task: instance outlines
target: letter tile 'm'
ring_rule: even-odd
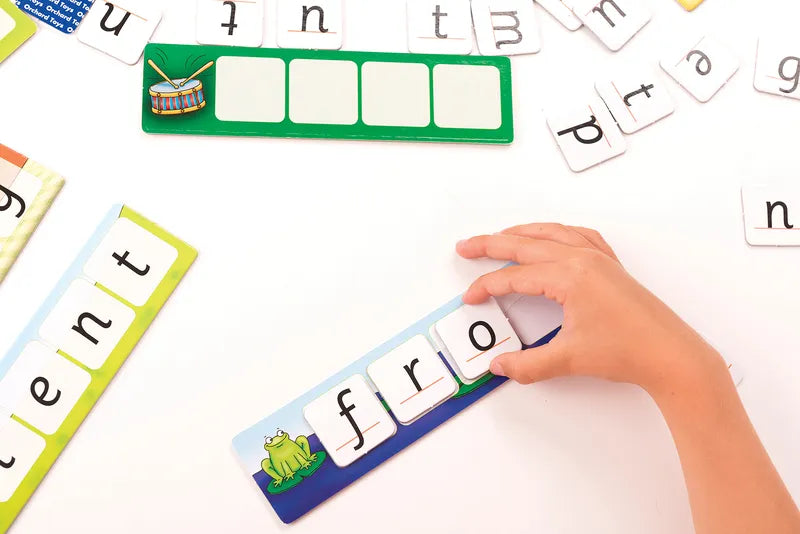
[[[260,47],[263,41],[264,19],[264,0],[197,0],[196,40],[201,44],[241,46],[250,47]]]
[[[352,463],[394,435],[396,431],[396,425],[363,377],[356,374],[304,407],[304,416],[337,466],[344,467]]]
[[[727,82],[736,72],[739,67],[739,60],[726,45],[712,37],[691,35],[677,39],[662,57],[660,64],[663,69],[700,102],[708,102]]]
[[[595,86],[597,91],[616,120],[623,133],[630,134],[638,131],[673,113],[674,109],[674,103],[663,81],[652,68],[643,68],[629,67],[614,73],[611,77],[598,81]]]
[[[277,0],[277,33],[276,37],[278,46],[282,48],[325,49],[341,49],[343,42],[343,0]]]
[[[367,373],[389,405],[396,418],[403,424],[409,424],[451,397],[457,392],[458,386],[447,367],[425,336],[417,335],[368,366]]]
[[[564,2],[575,14],[610,50],[615,51],[620,49],[650,21],[652,15],[641,0],[564,0]]]
[[[464,383],[471,383],[487,373],[492,359],[501,354],[522,349],[522,345],[519,338],[512,328],[508,320],[495,300],[492,298],[485,303],[477,305],[464,305],[433,325],[432,331],[439,347]]]
[[[42,324],[39,334],[46,341],[90,368],[95,369],[102,367],[106,360],[135,319],[135,313],[132,309],[85,280],[79,279],[74,281],[58,301]]]
[[[90,374],[39,342],[31,342],[25,348],[0,382],[0,404],[11,407],[14,414],[43,433],[52,434],[57,431],[91,382]]]
[[[800,100],[800,38],[796,37],[767,35],[761,37],[758,42],[754,86],[757,90],[768,93]]]
[[[478,46],[481,54],[486,56],[530,54],[540,52],[541,46],[535,11],[532,0],[472,0],[471,4],[472,14]]]
[[[800,246],[800,188],[793,186],[774,185],[770,186],[746,186],[742,188],[742,199],[746,239],[750,245],[781,246]]]
[[[614,119],[600,98],[594,97],[588,103],[578,104],[566,102],[544,109],[548,124],[569,166],[573,171],[578,172],[624,153],[626,149],[626,142]]]
[[[583,24],[579,18],[566,6],[563,0],[536,0],[536,2],[552,15],[555,18],[565,27],[570,31],[574,31],[580,28]]]
[[[469,54],[473,51],[472,20],[469,0],[407,0],[407,10],[408,48],[411,53]]]
[[[45,448],[46,442],[42,437],[29,430],[19,423],[10,418],[0,423],[0,503],[9,501],[16,491]]]
[[[22,169],[9,187],[0,185],[0,239],[10,236],[18,226],[27,210],[33,203],[42,187],[42,180]]]
[[[80,41],[128,64],[132,65],[138,62],[147,43],[153,34],[161,19],[162,14],[155,0],[116,0],[112,2],[96,0],[81,24],[77,33]]]
[[[84,273],[90,278],[135,306],[141,306],[145,304],[169,271],[178,256],[178,250],[127,218],[121,218],[117,220],[84,266]]]

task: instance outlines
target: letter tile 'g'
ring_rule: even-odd
[[[363,376],[355,374],[303,408],[305,418],[335,463],[341,468],[349,465],[395,434],[396,425]]]

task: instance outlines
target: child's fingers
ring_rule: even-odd
[[[503,230],[501,234],[548,240],[575,247],[588,248],[597,248],[594,243],[581,233],[570,227],[555,223],[534,223],[530,224],[520,225]]]
[[[554,261],[565,258],[569,251],[567,246],[550,241],[532,239],[509,235],[496,234],[476,236],[459,242],[456,247],[458,254],[467,259],[481,258],[485,257],[500,260],[513,261],[520,264],[528,264],[540,262]]]
[[[514,265],[481,276],[468,288],[463,297],[463,301],[467,304],[478,304],[483,302],[490,296],[501,296],[515,293],[533,296],[543,295],[562,304],[565,300],[568,281],[565,269],[557,262],[549,262],[532,265]]]
[[[528,384],[541,381],[560,376],[565,376],[571,373],[568,355],[556,338],[548,344],[535,348],[506,353],[496,357],[490,364],[490,371],[495,375],[507,377],[522,384]]]
[[[598,231],[592,229],[581,227],[570,227],[582,235],[587,239],[592,242],[594,246],[615,260],[619,261],[619,260],[614,251]]]

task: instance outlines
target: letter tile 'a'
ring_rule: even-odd
[[[336,465],[342,467],[349,465],[394,435],[396,431],[396,425],[363,376],[355,374],[304,407],[303,413],[307,421]]]
[[[586,101],[564,101],[555,103],[544,110],[548,125],[554,136],[570,168],[575,172],[579,172],[624,153],[626,149],[626,142],[620,130],[605,104],[599,97],[594,97]]]
[[[700,102],[708,102],[727,82],[737,71],[739,67],[739,60],[729,47],[712,36],[690,33],[681,35],[671,43],[666,52],[662,56],[660,63],[662,68],[685,89]]]
[[[178,251],[172,246],[129,219],[124,217],[117,220],[84,266],[85,275],[137,307],[145,304],[169,271],[178,256]]]

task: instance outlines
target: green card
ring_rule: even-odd
[[[0,0],[0,63],[4,60],[36,32],[36,24],[31,20],[9,0]]]
[[[142,127],[145,132],[175,134],[394,140],[483,143],[512,143],[513,135],[511,64],[507,57],[436,55],[155,44],[149,44],[145,50],[142,102]]]

